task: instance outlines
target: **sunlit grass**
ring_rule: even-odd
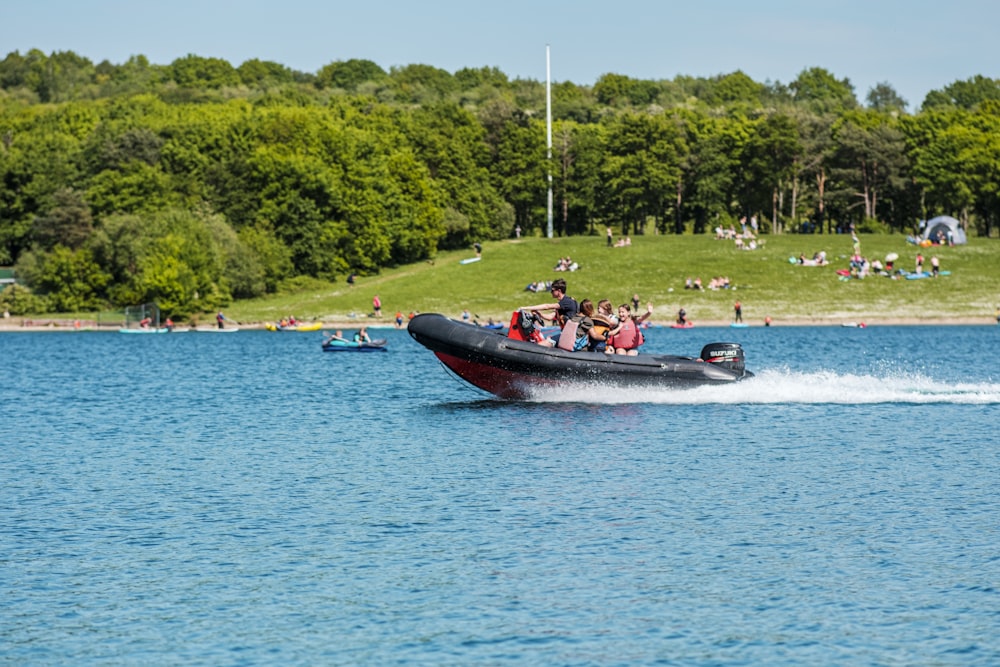
[[[835,270],[847,267],[853,244],[847,235],[785,235],[764,237],[764,247],[753,251],[737,251],[733,243],[702,236],[637,236],[629,248],[606,248],[604,237],[536,238],[487,243],[480,262],[463,265],[458,261],[474,256],[473,250],[441,253],[432,261],[387,270],[377,275],[358,278],[353,288],[342,282],[321,289],[238,302],[227,308],[228,315],[242,321],[268,321],[292,314],[300,318],[334,320],[350,316],[365,317],[372,311],[371,298],[378,293],[383,303],[383,317],[390,320],[395,312],[439,312],[456,317],[466,308],[483,320],[490,317],[506,320],[517,306],[548,301],[550,296],[523,291],[527,283],[566,278],[571,297],[610,300],[616,304],[630,300],[633,293],[655,305],[654,320],[667,321],[683,306],[694,321],[728,321],[735,298],[742,300],[745,318],[753,324],[770,315],[776,321],[846,320],[983,318],[987,322],[1000,302],[1000,241],[974,238],[965,246],[923,249],[927,270],[931,254],[937,254],[949,276],[933,280],[894,280],[875,276],[862,280],[840,280]],[[862,236],[862,253],[882,260],[889,251],[899,253],[897,267],[912,271],[917,248],[900,235]],[[729,276],[734,289],[696,292],[683,289],[686,277],[700,277],[705,285],[717,275]],[[808,256],[825,249],[831,265],[824,267],[802,267],[788,261],[802,253]],[[567,254],[582,267],[576,272],[553,272],[558,259]]]

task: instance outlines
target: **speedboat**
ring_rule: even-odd
[[[355,352],[368,352],[387,351],[387,339],[376,339],[369,341],[364,341],[360,342],[343,339],[339,339],[331,337],[323,342],[322,347],[323,351],[334,352],[352,351]]]
[[[605,388],[623,387],[684,388],[707,384],[723,385],[754,376],[745,369],[745,358],[741,345],[734,343],[714,343],[704,346],[698,358],[667,355],[623,355],[600,352],[571,351],[545,346],[531,340],[534,323],[528,314],[516,310],[507,334],[450,319],[440,314],[419,314],[410,320],[407,331],[414,340],[434,353],[445,366],[464,381],[504,399],[529,399],[539,390],[563,387],[595,385]]]

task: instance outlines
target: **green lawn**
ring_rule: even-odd
[[[231,318],[246,322],[270,321],[292,313],[301,319],[341,320],[353,313],[360,317],[370,313],[372,296],[381,295],[384,317],[389,320],[396,311],[438,312],[457,317],[465,307],[485,321],[488,316],[505,320],[517,306],[550,301],[548,295],[523,291],[528,282],[566,278],[569,294],[579,300],[608,298],[616,304],[629,300],[634,292],[655,305],[654,321],[669,321],[681,306],[695,322],[725,321],[731,318],[733,301],[740,298],[747,322],[758,323],[768,314],[777,323],[824,321],[833,323],[860,320],[871,322],[919,318],[939,322],[974,318],[989,322],[1000,304],[1000,240],[972,238],[968,245],[923,249],[927,271],[931,255],[937,254],[949,276],[914,281],[872,276],[862,280],[840,280],[835,270],[847,267],[853,244],[847,235],[784,235],[763,237],[764,247],[753,251],[737,251],[732,241],[715,240],[707,236],[637,236],[629,248],[606,248],[604,237],[536,238],[486,243],[481,261],[462,266],[458,260],[474,256],[473,250],[441,253],[433,261],[387,270],[376,276],[359,277],[352,288],[345,283],[316,285],[317,289],[234,303],[226,311]],[[864,256],[883,259],[888,252],[899,253],[898,267],[912,271],[918,248],[898,235],[860,236]],[[683,289],[686,277],[700,277],[705,285],[718,274],[730,277],[732,290],[691,291]],[[808,256],[825,249],[831,265],[824,267],[802,267],[788,261],[802,253]],[[581,266],[576,272],[552,271],[559,258],[568,255]]]

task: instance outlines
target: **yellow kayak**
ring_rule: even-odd
[[[321,322],[300,323],[293,325],[283,325],[269,322],[265,324],[265,328],[269,331],[288,331],[309,332],[318,331],[323,327],[323,323]]]

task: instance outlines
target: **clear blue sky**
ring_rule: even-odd
[[[0,55],[37,48],[45,52],[71,50],[96,62],[106,59],[118,65],[137,53],[160,65],[188,54],[224,58],[236,66],[250,58],[274,61],[303,72],[316,72],[326,63],[354,58],[370,59],[384,68],[420,63],[453,72],[464,67],[496,66],[511,77],[545,80],[545,46],[551,45],[552,80],[588,85],[610,71],[642,79],[671,79],[677,75],[708,76],[741,70],[757,81],[791,82],[804,68],[818,66],[852,82],[860,102],[875,83],[889,82],[914,110],[929,91],[978,74],[1000,79],[1000,55],[995,44],[1000,25],[1000,3],[996,0],[912,0],[841,0],[832,3],[801,0],[710,0],[684,3],[665,0],[576,1],[504,0],[500,2],[380,0],[24,0],[5,3],[0,13]]]

